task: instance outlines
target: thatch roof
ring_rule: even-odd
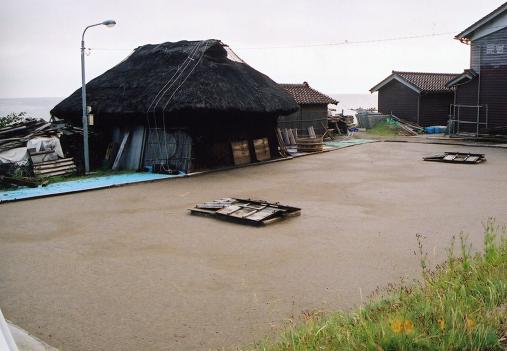
[[[230,113],[243,112],[253,114],[269,114],[286,115],[296,111],[298,107],[293,98],[282,88],[267,76],[255,70],[236,56],[228,47],[218,40],[206,40],[204,41],[182,41],[173,43],[169,42],[157,45],[146,45],[139,47],[127,58],[103,74],[87,83],[87,104],[92,107],[93,113],[100,116],[114,115],[144,118],[147,112],[160,114],[163,110],[165,115],[184,111]],[[53,108],[50,114],[67,119],[77,119],[81,114],[81,88]]]

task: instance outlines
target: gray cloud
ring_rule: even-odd
[[[248,49],[254,47],[263,47],[364,40],[441,32],[457,33],[502,3],[497,0],[484,0],[474,6],[465,6],[463,1],[409,0],[375,1],[368,0],[318,1],[297,0],[289,1],[239,1],[219,0],[210,2],[193,0],[181,1],[120,1],[104,0],[68,1],[4,0],[0,5],[0,97],[67,96],[80,86],[79,45],[81,31],[86,25],[110,18],[117,20],[118,24],[115,28],[93,28],[87,33],[86,42],[88,47],[108,50],[92,50],[87,59],[87,78],[91,79],[117,63],[129,54],[129,50],[143,44],[186,39],[218,38],[229,44],[246,62],[279,82],[300,82],[306,80],[316,87],[330,93],[364,93],[393,69],[406,70],[459,72],[469,64],[468,47],[452,39],[453,35],[420,39],[352,45],[282,49]]]

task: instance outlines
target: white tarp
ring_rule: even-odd
[[[65,158],[64,157],[63,151],[58,137],[37,137],[28,141],[26,147],[21,147],[8,150],[0,152],[0,164],[9,163],[15,163],[24,161],[28,160],[29,156],[27,150],[33,147],[37,152],[41,151],[54,150],[57,155],[61,158]]]
[[[27,149],[26,147],[18,147],[20,148],[16,148],[0,152],[0,164],[13,163],[17,163],[19,162],[28,160],[28,156]]]
[[[60,141],[58,137],[35,137],[37,138],[30,139],[27,143],[27,149],[34,148],[36,149],[36,152],[54,150],[60,158],[65,158],[61,146]]]

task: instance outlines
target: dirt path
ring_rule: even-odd
[[[441,259],[450,236],[462,230],[470,234],[475,244],[480,245],[481,222],[491,215],[503,223],[507,223],[507,151],[499,149],[473,149],[487,154],[488,162],[481,165],[457,165],[423,162],[420,156],[446,150],[465,150],[461,147],[417,144],[374,143],[290,161],[162,182],[0,205],[0,304],[6,317],[50,344],[63,350],[197,350],[245,344],[269,334],[289,317],[307,309],[349,308],[377,287],[405,275],[415,277],[418,271],[418,260],[412,253],[416,246],[415,233],[427,235],[426,246],[436,261]],[[188,215],[185,210],[198,202],[225,196],[253,197],[283,202],[303,208],[302,216],[264,228],[254,228]]]

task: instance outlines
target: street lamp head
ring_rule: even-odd
[[[112,27],[116,25],[116,22],[113,20],[105,20],[107,21],[103,21],[101,24],[106,26],[108,27]]]

